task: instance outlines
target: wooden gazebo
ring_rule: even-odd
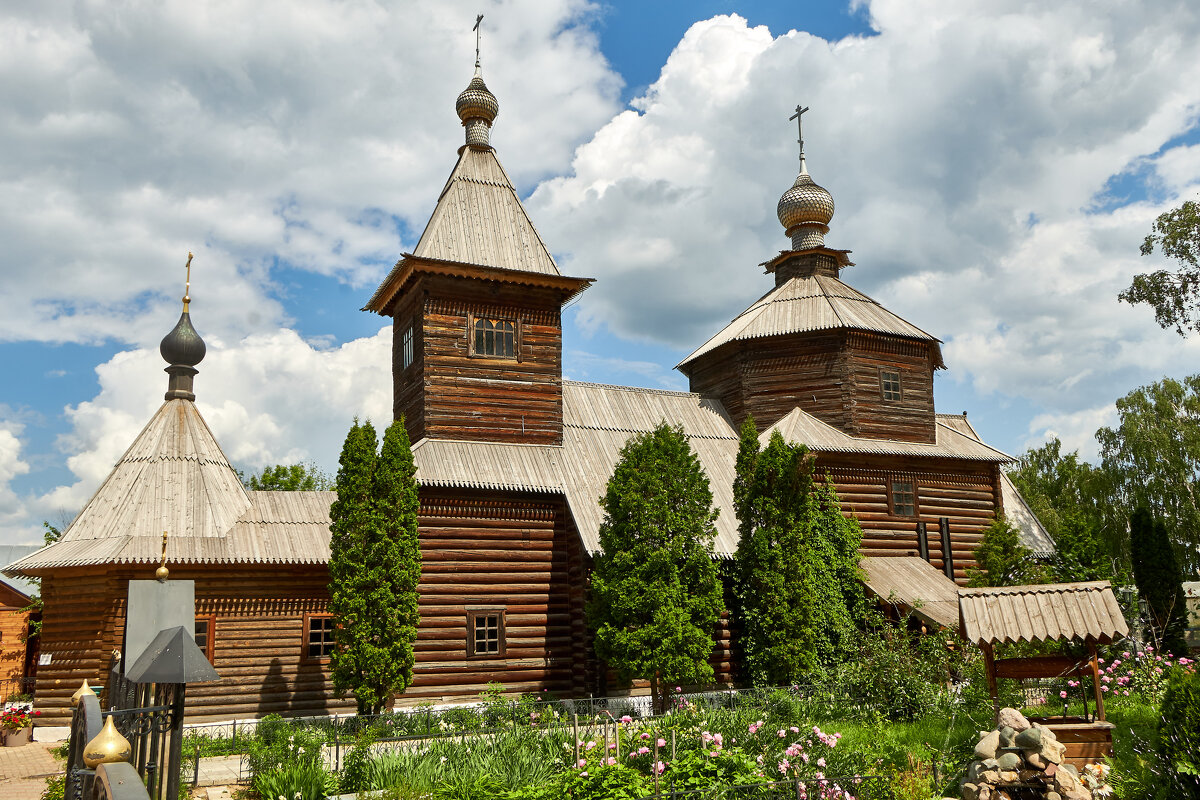
[[[999,713],[997,679],[1092,677],[1094,686],[1094,713],[1088,711],[1086,693],[1083,717],[1056,717],[1030,718],[1053,730],[1058,740],[1066,745],[1066,758],[1079,766],[1112,754],[1112,724],[1106,721],[1096,646],[1117,641],[1128,634],[1128,627],[1108,581],[963,589],[959,590],[960,633],[964,639],[980,647],[984,654],[988,684],[997,718]],[[1064,655],[995,659],[995,645],[1004,643],[1069,641],[1086,645],[1088,654],[1087,660],[1077,660]]]

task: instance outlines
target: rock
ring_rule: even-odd
[[[1018,769],[1021,763],[1021,759],[1018,754],[1011,752],[1007,752],[1000,755],[997,759],[998,768],[1002,771],[1012,771]]]
[[[1064,769],[1059,769],[1053,777],[1054,785],[1060,792],[1069,796],[1069,792],[1078,786],[1078,782],[1070,772]]]
[[[1037,751],[1024,751],[1025,760],[1033,767],[1040,770],[1044,770],[1047,766],[1047,762],[1041,756]]]
[[[983,733],[974,749],[976,757],[980,759],[989,759],[996,758],[998,749],[1000,742],[1000,735],[998,730],[994,730]]]
[[[983,768],[987,770],[991,770],[998,769],[998,764],[995,758],[989,758],[982,761]]]
[[[1009,727],[1018,732],[1025,730],[1031,727],[1030,722],[1017,710],[1013,708],[1004,708],[999,711],[998,724],[999,727]]]
[[[995,769],[981,771],[978,777],[978,783],[993,785],[1000,781],[1000,772]]]
[[[993,796],[993,792],[991,787],[986,785],[980,785],[977,800],[992,800]]]
[[[1003,726],[998,729],[1000,734],[1000,747],[1011,747],[1016,733],[1013,728],[1007,726]]]
[[[1049,777],[1053,777],[1056,773],[1058,769],[1058,765],[1051,762],[1045,768],[1045,774]]]
[[[984,770],[982,761],[976,760],[969,763],[966,769],[964,781],[972,783],[978,783],[980,775]]]
[[[1061,796],[1059,793],[1052,791],[1045,793],[1044,800],[1062,800]]]
[[[1019,772],[1014,770],[1009,771],[1001,771],[999,775],[1001,783],[1009,784],[1018,782],[1020,778]]]
[[[1041,730],[1031,727],[1016,734],[1014,741],[1015,746],[1028,750],[1035,750],[1041,747],[1043,738]]]
[[[1068,763],[1063,763],[1060,768],[1065,770],[1071,773],[1074,777],[1078,778],[1079,774],[1078,768],[1072,764]]]
[[[965,782],[960,785],[962,800],[978,800],[978,788],[977,784],[969,782]]]
[[[1048,740],[1043,737],[1043,741],[1039,753],[1046,761],[1058,764],[1062,763],[1065,750],[1065,745],[1055,740]]]
[[[1092,795],[1089,789],[1082,786],[1077,786],[1076,788],[1065,793],[1064,797],[1068,800],[1092,800]]]

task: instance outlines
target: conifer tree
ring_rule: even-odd
[[[858,546],[862,536],[856,521],[842,516],[836,494],[828,483],[814,480],[812,457],[804,446],[789,444],[776,432],[761,453],[752,420],[742,428],[734,491],[739,520],[740,539],[735,558],[737,610],[747,678],[756,685],[793,683],[816,677],[849,652],[866,610],[858,566]]]
[[[354,693],[359,713],[379,713],[391,694],[405,690],[411,681],[416,623],[416,590],[420,574],[419,550],[416,544],[416,497],[415,469],[402,422],[393,423],[386,431],[382,456],[376,454],[377,438],[370,421],[360,424],[356,419],[343,445],[336,482],[337,498],[331,507],[330,611],[334,618],[334,648],[330,658],[331,676],[338,696]]]
[[[1139,508],[1130,517],[1130,548],[1133,574],[1140,598],[1146,603],[1152,635],[1162,648],[1176,655],[1187,655],[1188,651],[1184,636],[1186,627],[1185,597],[1182,586],[1181,571],[1165,525],[1145,508]]]
[[[982,538],[974,554],[978,568],[968,570],[968,585],[974,587],[992,587],[1046,583],[1048,579],[1047,571],[1036,563],[1032,551],[1021,543],[1019,531],[1000,514],[984,529]]]
[[[605,515],[599,534],[603,552],[596,560],[587,607],[588,624],[594,629],[596,654],[624,679],[649,679],[658,709],[665,710],[667,689],[673,684],[709,682],[714,674],[708,660],[714,648],[713,631],[723,607],[722,590],[712,555],[716,515],[708,480],[681,429],[663,423],[652,432],[636,435],[626,443],[601,502]]]

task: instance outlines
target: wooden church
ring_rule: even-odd
[[[863,555],[902,558],[963,581],[982,528],[1001,510],[1017,521],[1034,551],[1053,547],[1000,469],[1011,458],[981,441],[964,416],[934,413],[933,374],[944,367],[938,340],[841,281],[849,253],[825,246],[834,200],[809,175],[802,156],[799,177],[778,203],[779,217],[792,246],[763,264],[775,287],[681,362],[691,393],[563,381],[561,309],[593,281],[563,275],[531,222],[488,139],[500,105],[477,73],[455,104],[467,137],[420,242],[389,273],[363,309],[391,318],[394,415],[407,421],[420,481],[421,612],[415,681],[402,702],[475,697],[492,680],[512,691],[550,691],[564,697],[612,690],[594,659],[583,610],[590,559],[598,551],[599,499],[627,437],[666,422],[683,428],[707,473],[720,512],[714,557],[729,558],[738,543],[732,495],[738,424],[752,413],[765,439],[775,432],[809,446],[864,529]],[[193,383],[205,348],[192,326],[185,295],[183,316],[161,345],[170,378],[164,403],[59,541],[6,567],[6,573],[41,578],[45,610],[36,698],[46,724],[65,724],[70,697],[82,679],[101,680],[120,644],[127,580],[152,574],[166,528],[171,576],[196,580],[196,635],[222,680],[188,690],[191,720],[345,711],[354,705],[334,698],[327,668],[332,620],[327,613],[330,492],[246,492],[196,407]],[[713,660],[723,681],[733,670],[727,631],[722,630]]]

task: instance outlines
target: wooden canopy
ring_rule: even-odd
[[[863,557],[860,564],[866,575],[865,585],[868,591],[879,599],[902,607],[927,623],[950,629],[958,628],[958,587],[938,569],[919,557],[906,556],[902,557]]]
[[[1020,642],[1071,641],[1096,644],[1108,644],[1129,634],[1128,627],[1108,581],[959,589],[960,632],[963,638],[977,645]]]

